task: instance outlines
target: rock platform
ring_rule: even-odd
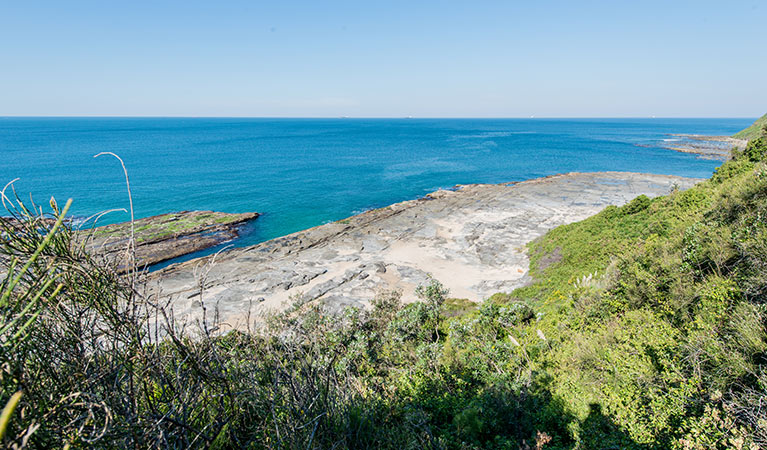
[[[139,268],[144,267],[215,246],[238,237],[238,229],[244,223],[258,217],[259,213],[247,213],[235,214],[207,211],[184,211],[175,213],[170,213],[144,218],[134,221],[133,229],[135,234],[136,264]],[[123,260],[131,235],[131,222],[102,226],[87,230],[77,231],[79,238],[85,240],[87,250],[116,259],[121,269],[125,270]]]
[[[622,205],[642,194],[653,197],[668,194],[674,186],[684,189],[701,180],[671,176],[616,172],[565,174],[516,183],[458,186],[453,190],[440,190],[419,199],[402,202],[258,244],[171,266],[153,274],[152,289],[173,304],[174,316],[191,322],[202,316],[204,306],[209,318],[216,309],[224,328],[243,328],[261,312],[283,308],[293,299],[322,303],[333,312],[352,305],[364,307],[381,290],[401,290],[405,301],[413,301],[415,288],[433,277],[450,289],[450,296],[480,301],[497,292],[508,292],[529,282],[526,244],[555,227],[587,218],[609,205]]]

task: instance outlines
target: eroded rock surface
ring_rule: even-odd
[[[136,261],[137,267],[144,267],[208,248],[237,237],[239,225],[260,216],[256,213],[232,214],[208,211],[184,211],[176,213],[170,213],[139,219],[134,222]],[[87,239],[87,247],[90,251],[115,257],[119,262],[128,245],[131,234],[131,224],[128,222],[103,226],[90,230],[82,230],[78,233],[83,239]]]
[[[671,134],[675,138],[667,141],[665,147],[669,149],[685,153],[690,153],[698,155],[701,159],[713,159],[725,161],[731,157],[733,147],[742,151],[746,146],[748,141],[744,139],[740,139],[727,136],[714,136],[683,134]]]
[[[208,257],[169,267],[155,274],[157,286],[163,297],[172,299],[175,315],[187,320],[200,318],[203,301],[209,314],[216,307],[225,327],[243,328],[250,313],[282,308],[292,298],[322,302],[334,311],[349,305],[365,306],[381,289],[399,289],[405,300],[413,300],[416,286],[426,283],[430,274],[450,289],[450,296],[479,301],[497,292],[508,291],[528,283],[528,259],[524,244],[557,226],[584,219],[608,205],[622,205],[641,194],[655,196],[668,194],[674,184],[685,189],[700,180],[670,176],[609,172],[565,174],[513,184],[459,186],[455,191],[440,190],[420,199],[399,203],[242,249],[231,250],[217,255],[214,262]],[[200,296],[201,279],[204,287]]]

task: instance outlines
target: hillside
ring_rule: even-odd
[[[653,199],[641,195],[623,207],[609,207],[586,220],[558,227],[530,244],[532,283],[509,293],[497,293],[480,304],[452,297],[438,280],[431,280],[414,291],[419,300],[405,305],[397,292],[380,292],[369,309],[349,308],[334,315],[315,302],[296,301],[291,309],[266,317],[261,329],[221,333],[215,304],[203,302],[209,268],[198,266],[199,304],[208,314],[195,323],[176,324],[171,308],[146,295],[140,276],[119,276],[114,268],[82,251],[61,221],[52,227],[20,206],[15,215],[30,231],[46,227],[46,233],[5,230],[0,246],[8,275],[0,285],[1,402],[17,409],[0,427],[6,445],[28,442],[33,447],[235,448],[626,449],[755,449],[767,447],[767,411],[762,406],[767,383],[767,138],[756,138],[718,169],[709,181]]]
[[[751,126],[737,133],[732,136],[733,138],[750,140],[761,136],[764,132],[765,127],[767,127],[767,113],[754,122]]]
[[[652,200],[640,196],[624,208],[609,208],[585,221],[557,228],[530,245],[535,283],[514,292],[511,297],[530,304],[539,316],[533,328],[544,331],[550,346],[537,362],[553,395],[585,422],[596,407],[604,417],[601,448],[611,442],[618,448],[739,448],[750,440],[759,448],[767,444],[767,417],[754,401],[767,392],[767,336],[765,332],[767,289],[767,163],[767,138],[752,139],[746,150],[718,169],[711,179],[691,189]]]

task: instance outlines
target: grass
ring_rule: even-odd
[[[754,122],[751,126],[733,135],[734,138],[750,140],[760,137],[763,133],[766,126],[767,128],[767,113]]]
[[[478,304],[467,299],[459,298],[446,298],[442,310],[442,317],[447,318],[461,316],[478,309],[479,305]]]
[[[174,213],[136,220],[134,224],[134,228],[137,243],[151,242],[197,231],[213,225],[223,225],[238,222],[242,220],[240,215],[235,215],[210,212],[212,213],[194,214]],[[126,223],[110,225],[97,228],[93,231],[95,237],[102,239],[108,238],[115,239],[127,239],[130,235],[130,225]]]
[[[587,220],[559,227],[529,244],[531,274],[534,280],[532,285],[519,289],[515,294],[528,298],[543,299],[551,296],[554,291],[565,292],[571,289],[573,283],[584,277],[602,275],[615,255],[624,254],[648,239],[676,239],[680,230],[700,217],[710,203],[713,188],[708,184],[701,184],[683,192],[675,192],[668,196],[650,199],[642,195],[623,207],[610,206]],[[555,263],[548,263],[556,253]]]

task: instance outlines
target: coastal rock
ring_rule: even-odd
[[[741,139],[728,136],[712,136],[689,134],[672,134],[674,139],[667,140],[664,147],[679,152],[695,154],[704,159],[726,160],[730,158],[732,149],[743,150],[746,146],[748,141],[745,139]]]
[[[144,267],[215,246],[238,237],[239,227],[246,222],[258,217],[259,213],[232,214],[208,211],[184,211],[176,213],[169,213],[136,220],[133,227],[135,235],[136,263],[137,267]],[[128,247],[131,234],[131,222],[126,222],[78,231],[78,238],[84,241],[87,249],[92,252],[114,258],[118,263],[119,267],[124,269],[124,253]]]
[[[398,203],[249,247],[222,252],[215,259],[203,258],[168,267],[154,274],[163,298],[171,300],[185,320],[197,320],[202,312],[188,296],[198,288],[193,275],[207,264],[204,297],[214,302],[225,328],[246,328],[251,303],[255,313],[282,309],[289,301],[317,302],[333,312],[350,305],[365,307],[380,290],[401,290],[405,301],[413,301],[415,289],[433,277],[450,289],[450,296],[480,301],[499,291],[507,292],[530,282],[525,244],[557,226],[587,218],[608,205],[623,205],[639,195],[655,196],[668,194],[674,187],[687,188],[700,180],[670,176],[614,172],[600,173],[576,173],[554,176],[512,184],[458,186],[453,190],[441,190],[420,199]]]

